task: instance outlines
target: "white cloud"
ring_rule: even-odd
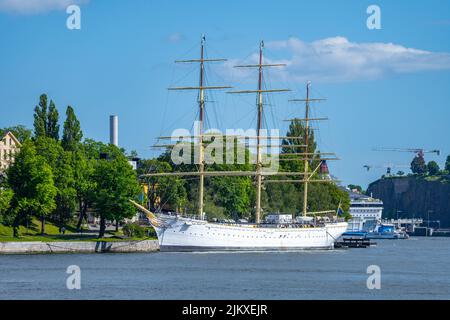
[[[55,10],[65,10],[69,5],[76,4],[83,4],[89,2],[89,0],[0,0],[0,12],[4,12],[18,14],[37,14]]]
[[[285,56],[277,61],[266,59],[266,63],[286,63],[286,67],[273,72],[273,76],[278,76],[286,80],[297,82],[302,82],[309,80],[327,82],[341,82],[357,80],[377,79],[390,74],[415,73],[419,72],[441,70],[450,70],[450,53],[440,53],[406,47],[391,43],[361,43],[351,42],[344,37],[333,37],[310,42],[304,42],[297,38],[290,38],[286,40],[267,42],[265,47],[278,56]],[[248,71],[233,69],[233,77],[241,78],[248,76]],[[245,62],[256,63],[258,58],[255,53]],[[228,67],[241,62],[232,59],[227,65]]]
[[[169,35],[165,38],[165,41],[171,43],[177,43],[185,39],[184,35],[182,33],[176,32],[178,33],[173,33]]]

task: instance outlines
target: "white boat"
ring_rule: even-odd
[[[333,222],[315,226],[300,224],[247,224],[215,223],[179,216],[159,214],[155,215],[135,202],[135,204],[140,210],[146,213],[157,234],[161,251],[188,251],[243,250],[275,250],[298,249],[332,249],[336,240],[344,233],[347,227],[347,222]]]
[[[381,224],[376,227],[374,231],[368,232],[366,236],[364,237],[367,239],[408,239],[409,237],[407,233],[403,230],[399,229],[397,229],[395,225],[391,224]]]
[[[302,161],[304,165],[304,172],[268,172],[263,170],[261,145],[262,113],[263,106],[262,93],[290,91],[286,89],[264,90],[262,72],[263,68],[268,67],[281,66],[276,64],[264,64],[262,55],[263,43],[261,41],[259,55],[259,64],[240,66],[259,69],[258,89],[230,92],[231,93],[257,93],[258,121],[255,171],[206,171],[204,157],[204,134],[201,130],[196,137],[194,146],[198,147],[199,160],[197,172],[183,172],[153,173],[142,175],[142,177],[182,176],[199,177],[198,214],[199,220],[178,215],[155,214],[133,201],[132,202],[138,209],[147,214],[148,219],[156,231],[160,246],[160,250],[165,251],[231,250],[275,250],[298,249],[328,249],[333,248],[335,242],[347,229],[347,223],[337,219],[337,210],[332,210],[317,212],[307,212],[308,184],[312,182],[325,183],[335,183],[329,178],[317,178],[317,171],[326,164],[319,152],[309,152],[308,148],[309,124],[310,120],[322,120],[309,117],[309,101],[318,101],[323,99],[309,99],[310,82],[307,86],[307,98],[295,100],[305,102],[306,106],[305,118],[296,121],[305,121],[305,145],[298,145],[299,136],[282,138],[290,143],[285,148],[291,147],[304,151],[290,154],[300,158],[289,159]],[[256,181],[256,190],[255,223],[224,223],[210,222],[205,219],[209,214],[204,211],[204,178],[212,176],[254,176]],[[261,223],[262,210],[261,205],[262,176],[266,177],[265,183],[274,182],[291,183],[302,183],[304,187],[303,208],[303,216],[298,220],[293,213],[292,223]],[[221,86],[204,86],[204,63],[211,61],[221,61],[225,59],[204,59],[204,37],[202,37],[200,59],[184,60],[177,62],[200,62],[200,87],[184,87],[170,88],[174,90],[199,90],[199,110],[200,128],[204,127],[202,123],[205,102],[204,97],[204,90],[230,88]],[[320,221],[311,221],[312,216],[317,216],[323,214],[331,214],[336,217],[324,219]],[[275,176],[288,177],[301,177],[301,179],[275,180],[268,179]],[[309,166],[313,163],[312,158],[317,164],[310,170]]]
[[[189,219],[179,218],[166,220],[168,227],[160,228],[155,228],[157,232],[161,251],[190,251],[213,250],[272,250],[295,249],[332,249],[335,241],[346,229],[347,225],[345,222],[326,225],[322,227],[296,227],[292,225],[286,228],[251,225],[238,225],[210,223],[203,221],[194,221]]]

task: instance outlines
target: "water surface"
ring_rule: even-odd
[[[111,254],[64,254],[42,255],[0,255],[0,299],[450,299],[450,238],[413,238],[406,240],[377,240],[378,246],[369,248],[323,251],[221,253],[167,253]],[[66,286],[66,268],[70,265],[78,265],[81,269],[81,290],[68,290]],[[366,284],[368,275],[366,271],[369,265],[378,265],[381,269],[381,290],[368,290]]]

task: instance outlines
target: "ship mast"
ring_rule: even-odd
[[[321,164],[325,159],[321,159],[318,166],[310,173],[309,165],[309,161],[313,159],[314,156],[318,155],[320,156],[328,154],[331,155],[335,155],[332,153],[315,153],[309,152],[309,140],[310,120],[327,120],[327,118],[310,118],[310,102],[324,101],[326,99],[314,98],[315,99],[310,98],[310,92],[311,82],[307,80],[306,89],[306,99],[293,99],[288,101],[293,102],[305,102],[305,118],[303,119],[293,118],[295,119],[289,119],[289,121],[304,121],[305,125],[304,140],[304,153],[297,154],[304,156],[303,160],[304,166],[304,178],[302,182],[304,183],[303,198],[303,204],[302,213],[305,218],[309,212],[307,212],[308,208],[307,204],[308,198],[308,183],[314,181],[310,180],[319,168]],[[337,160],[337,158],[329,158],[326,160]],[[293,159],[284,159],[287,160],[295,160]]]
[[[200,63],[199,92],[199,139],[198,137],[199,143],[199,187],[198,210],[198,214],[201,219],[205,218],[204,217],[204,210],[203,212],[204,204],[204,156],[203,133],[204,104],[204,91],[203,87],[204,79],[204,48],[205,38],[203,35],[201,41]]]
[[[305,131],[304,135],[305,147],[305,153],[308,154],[309,134],[309,99],[310,81],[308,81],[307,84],[307,89],[305,105]],[[303,208],[303,216],[306,217],[307,213],[307,208],[308,186],[308,172],[309,170],[308,157],[304,157],[304,173],[305,181],[304,185]]]
[[[263,98],[262,95],[262,84],[263,68],[262,70],[263,41],[260,42],[259,58],[259,62],[258,87],[258,98],[257,103],[258,109],[257,132],[257,147],[256,180],[257,185],[256,194],[256,205],[255,222],[260,224],[261,212],[261,197],[262,183],[261,168],[262,164],[261,157],[261,150],[260,135],[262,127]]]
[[[224,89],[232,88],[229,86],[205,86],[205,77],[204,79],[205,71],[205,62],[214,62],[221,61],[219,62],[228,61],[225,59],[204,59],[205,40],[206,41],[204,34],[201,38],[200,55],[200,59],[182,60],[174,61],[177,63],[190,63],[195,62],[200,64],[199,83],[199,87],[181,87],[169,88],[169,90],[198,90],[199,119],[198,146],[198,154],[199,152],[198,160],[199,168],[198,172],[199,178],[198,210],[198,215],[202,220],[204,217],[204,174],[205,170],[204,157],[204,144],[203,140],[204,132],[204,118],[205,96],[205,90]]]
[[[264,45],[263,41],[260,42],[259,51],[259,60],[257,64],[243,65],[234,66],[237,68],[258,68],[258,85],[257,90],[228,91],[232,94],[236,93],[240,94],[257,93],[257,137],[236,136],[237,139],[246,138],[257,140],[256,149],[257,154],[256,159],[256,171],[205,171],[204,146],[204,139],[205,135],[203,131],[205,106],[205,90],[221,89],[232,88],[229,86],[205,86],[205,62],[218,61],[226,61],[226,59],[205,59],[204,56],[205,39],[202,35],[200,53],[200,59],[184,60],[180,60],[175,62],[190,63],[200,63],[199,87],[174,87],[168,89],[171,90],[198,90],[199,118],[199,133],[195,136],[172,136],[158,137],[162,139],[185,138],[192,138],[197,139],[199,155],[198,159],[199,165],[198,171],[194,172],[179,172],[149,173],[141,175],[140,177],[163,177],[168,176],[191,177],[199,177],[198,215],[204,219],[203,211],[204,207],[204,177],[239,176],[251,176],[256,178],[256,190],[257,192],[255,209],[255,221],[258,225],[261,220],[261,202],[262,180],[262,176],[297,177],[302,177],[301,179],[265,180],[268,183],[305,183],[305,191],[303,215],[312,213],[306,213],[307,207],[307,184],[315,182],[331,182],[333,181],[311,179],[320,167],[320,165],[310,172],[309,167],[309,163],[315,156],[334,155],[334,153],[312,153],[308,152],[309,133],[309,121],[316,120],[326,120],[326,118],[310,118],[309,103],[315,101],[320,101],[325,99],[311,99],[309,94],[310,88],[310,82],[307,86],[307,99],[298,99],[288,100],[291,102],[306,102],[306,119],[301,119],[297,118],[284,120],[287,121],[306,121],[306,131],[305,140],[306,144],[295,144],[295,141],[299,141],[300,137],[277,137],[277,139],[288,140],[293,140],[293,143],[279,145],[279,147],[292,148],[305,148],[305,151],[301,153],[288,153],[283,155],[296,156],[304,156],[300,159],[296,158],[282,158],[281,161],[303,160],[305,165],[304,171],[300,172],[265,172],[263,169],[262,159],[261,140],[267,140],[269,136],[261,136],[264,104],[263,99],[263,93],[282,92],[291,91],[288,89],[263,89],[264,77],[264,67],[278,67],[285,66],[285,64],[263,64],[263,51]],[[175,144],[169,144],[155,145],[152,147],[161,148],[165,148],[178,145],[179,141]],[[326,158],[329,160],[338,160],[335,158]]]
[[[262,180],[262,176],[261,137],[262,122],[263,110],[263,93],[276,92],[284,92],[291,91],[288,89],[279,89],[263,90],[263,67],[276,67],[285,66],[285,64],[263,64],[263,54],[264,42],[261,40],[259,48],[259,63],[254,65],[239,65],[234,67],[241,68],[258,68],[258,86],[257,90],[232,91],[228,93],[257,93],[257,112],[258,116],[257,121],[257,135],[256,137],[257,141],[256,150],[257,154],[256,165],[256,195],[255,218],[255,222],[259,225],[261,218],[261,202]]]

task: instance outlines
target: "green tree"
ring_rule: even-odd
[[[37,138],[42,137],[47,135],[47,108],[48,110],[47,96],[46,94],[42,94],[39,100],[39,104],[35,106],[34,113],[34,134],[35,138]]]
[[[87,211],[92,202],[92,195],[95,188],[95,183],[92,178],[93,173],[94,169],[94,163],[97,157],[95,158],[89,158],[85,151],[85,147],[83,144],[82,147],[73,152],[72,163],[75,183],[74,187],[76,191],[76,196],[78,203],[79,209],[79,213],[77,225],[77,230],[81,230],[83,219],[87,219]]]
[[[8,224],[8,215],[12,198],[13,197],[13,193],[12,189],[4,188],[0,186],[0,223],[3,223]]]
[[[283,145],[306,145],[306,128],[303,122],[299,120],[293,120],[290,124],[286,136],[295,138],[296,137],[300,137],[297,139],[286,139],[283,141]],[[313,152],[317,149],[317,144],[315,141],[315,135],[313,130],[310,127],[308,130],[308,152]],[[284,147],[282,151],[284,153],[294,153],[305,152],[305,147]]]
[[[47,116],[47,128],[46,135],[56,140],[59,140],[59,123],[58,125],[59,118],[59,114],[53,101],[51,99],[50,103]]]
[[[212,177],[210,184],[211,196],[215,204],[216,204],[224,208],[227,215],[236,218],[249,218],[248,214],[251,212],[251,196],[254,188],[252,181],[249,177]]]
[[[59,125],[58,123],[59,119],[59,115],[55,105],[51,99],[49,107],[48,104],[48,99],[46,94],[42,94],[39,100],[39,104],[35,106],[34,113],[34,135],[36,139],[43,137],[49,137],[58,140],[59,138]]]
[[[313,183],[309,185],[310,191],[308,198],[308,211],[315,211],[336,210],[340,204],[342,210],[347,214],[349,209],[350,203],[350,199],[347,192],[341,189],[332,183],[319,183],[315,184]]]
[[[423,157],[419,155],[415,156],[411,163],[411,171],[415,174],[423,175],[427,173],[427,166]]]
[[[35,141],[36,153],[41,156],[51,168],[53,175],[54,184],[57,190],[56,201],[56,207],[53,213],[56,219],[61,225],[72,217],[74,212],[76,203],[75,174],[72,160],[73,156],[71,152],[65,151],[62,147],[60,142],[50,137],[40,137]]]
[[[81,141],[83,136],[83,134],[81,130],[80,123],[76,116],[72,107],[68,105],[66,112],[66,119],[64,123],[63,131],[62,144],[63,148],[68,151],[74,151]]]
[[[43,157],[47,163],[51,166],[53,173],[56,169],[58,161],[62,154],[64,150],[59,142],[50,137],[45,136],[35,139],[34,144],[37,154]]]
[[[72,154],[66,151],[62,151],[57,161],[54,171],[54,178],[55,186],[57,189],[55,214],[61,227],[73,217],[75,209],[77,197],[75,176],[72,158]]]
[[[270,210],[274,211],[301,213],[303,206],[303,192],[304,184],[292,183],[271,183],[266,185],[267,190],[263,193],[267,198],[267,205]],[[317,211],[336,210],[340,203],[344,213],[348,211],[350,200],[348,194],[333,183],[313,183],[309,184],[307,205],[308,211]],[[317,149],[314,132],[310,127],[308,133],[308,148],[300,147],[285,147],[282,149],[280,170],[288,172],[304,172],[304,161],[300,160],[295,160],[285,161],[282,159],[298,159],[298,156],[290,155],[290,153],[306,153],[321,153]],[[302,121],[292,121],[286,134],[289,137],[300,137],[297,139],[285,139],[282,144],[295,145],[306,145],[305,135],[306,129]],[[310,171],[315,169],[320,163],[320,155],[314,156],[308,155],[312,158],[308,163]],[[312,179],[318,179],[320,176],[316,173]],[[287,178],[279,178],[284,180]]]
[[[265,192],[263,192],[263,200],[264,198],[263,206],[267,212],[292,213],[297,213],[301,211],[302,206],[301,202],[300,193],[297,187],[292,183],[268,183]]]
[[[161,210],[163,206],[167,205],[172,207],[176,210],[182,207],[187,202],[187,194],[182,180],[178,177],[173,177],[168,176],[164,177],[146,177],[141,181],[147,185],[147,192],[146,197],[151,211],[157,211]],[[148,173],[155,173],[168,172],[172,171],[171,164],[163,160],[155,159],[141,160],[137,171],[138,175]]]
[[[427,167],[429,175],[433,176],[438,174],[440,170],[439,165],[434,161],[429,161],[427,165]]]
[[[14,214],[13,223],[14,236],[18,237],[18,228],[20,224],[26,220],[32,215],[41,218],[42,223],[41,228],[41,234],[45,233],[45,217],[49,215],[56,207],[55,198],[57,190],[54,185],[52,172],[51,168],[41,156],[37,155],[36,150],[31,142],[27,141],[22,146],[13,163],[9,168],[7,172],[7,182],[14,193],[10,203]]]
[[[450,155],[448,155],[446,159],[445,166],[445,170],[448,172],[450,172]]]
[[[138,154],[136,150],[131,150],[130,154],[129,155],[130,158],[137,158],[138,156]]]
[[[129,200],[134,198],[139,194],[141,190],[137,180],[136,173],[129,164],[127,158],[120,149],[113,145],[103,146],[103,152],[107,153],[108,159],[97,160],[94,166],[93,179],[96,184],[93,196],[94,199],[93,204],[95,211],[100,220],[100,225],[99,238],[103,237],[106,229],[106,220],[120,220],[131,217],[137,212]]]

